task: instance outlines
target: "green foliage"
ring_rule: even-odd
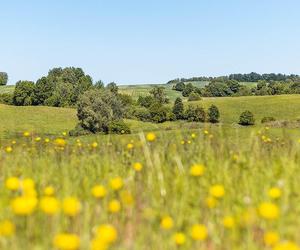
[[[155,102],[157,103],[152,104],[150,108],[149,109],[150,114],[150,118],[152,122],[160,123],[164,122],[168,120],[168,116],[170,111],[167,107],[163,106],[161,103]]]
[[[193,91],[189,94],[188,101],[197,101],[201,100],[201,96],[197,93]]]
[[[169,100],[164,90],[166,88],[162,87],[154,87],[149,93],[152,95],[156,102],[160,103],[161,104],[165,104],[169,102]]]
[[[185,88],[185,83],[183,82],[180,82],[176,83],[173,87],[174,90],[182,92],[180,91],[183,91]]]
[[[255,123],[255,121],[253,113],[247,110],[243,112],[242,112],[239,119],[239,124],[245,126],[254,125]]]
[[[175,117],[177,120],[184,119],[184,106],[181,98],[177,97],[175,101],[173,107],[172,111],[175,116]]]
[[[9,93],[2,93],[4,94],[0,94],[0,103],[9,105],[13,105],[13,94]]]
[[[147,108],[148,108],[153,104],[155,103],[155,99],[153,97],[148,95],[149,96],[139,96],[137,102],[140,106]]]
[[[212,105],[211,105],[208,110],[208,121],[212,123],[218,123],[219,121],[220,113],[218,108],[216,107],[218,106]]]
[[[119,120],[123,117],[124,113],[123,106],[121,101],[118,96],[114,94],[109,90],[102,91],[100,90],[94,89],[86,92],[81,96],[78,103],[77,114],[80,124],[83,128],[93,133],[101,132],[108,133],[111,122]]]
[[[188,106],[185,112],[185,117],[188,121],[193,122],[205,122],[206,118],[206,114],[204,108],[203,108],[199,106],[188,105]]]
[[[19,106],[29,106],[33,104],[34,102],[34,83],[30,81],[20,81],[16,83],[16,85],[13,96],[13,104]]]
[[[275,121],[277,120],[273,117],[264,117],[261,119],[261,123],[266,123]]]
[[[133,116],[139,120],[142,121],[149,121],[151,120],[151,116],[149,110],[147,108],[143,107],[136,107],[133,111]]]
[[[3,86],[7,84],[8,80],[8,74],[5,72],[0,72],[0,86]]]
[[[182,94],[184,97],[188,97],[191,93],[192,92],[194,91],[195,87],[190,83],[188,83],[185,87],[183,91],[182,90]]]
[[[82,136],[91,134],[91,132],[88,132],[90,131],[84,129],[80,124],[77,124],[75,128],[69,131],[69,135],[72,136]]]
[[[109,125],[109,133],[114,134],[130,134],[131,132],[129,126],[127,125],[122,121],[112,121]]]
[[[118,92],[118,85],[117,87],[116,83],[113,82],[109,83],[106,87],[106,89],[112,92],[113,94],[117,94]]]

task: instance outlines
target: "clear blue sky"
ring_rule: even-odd
[[[17,80],[36,80],[47,73],[50,68],[58,66],[74,66],[81,67],[96,80],[102,79],[106,83],[112,81],[123,84],[128,83],[159,83],[178,77],[188,77],[206,75],[220,75],[239,72],[244,73],[254,71],[261,73],[265,72],[300,73],[300,0],[145,0],[7,0],[0,3],[0,70],[9,73],[10,84],[14,84]]]

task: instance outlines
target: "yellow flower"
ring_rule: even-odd
[[[17,143],[14,139],[11,143],[13,144],[13,145]]]
[[[279,242],[279,236],[277,232],[271,231],[269,231],[265,233],[264,236],[264,241],[265,245],[269,246],[273,246]]]
[[[61,233],[63,234],[59,234],[54,237],[53,243],[55,247],[61,250],[76,250],[79,248],[80,244],[80,240],[78,236],[74,234]]]
[[[268,202],[264,202],[260,204],[258,209],[260,216],[266,219],[270,220],[277,219],[279,216],[280,212],[278,206],[272,203]]]
[[[182,245],[186,242],[186,238],[185,234],[181,232],[178,232],[173,235],[173,239],[177,246],[178,245]]]
[[[63,131],[65,132],[62,132],[62,135],[65,136],[67,135],[67,132]]]
[[[275,247],[271,250],[300,250],[299,246],[293,242],[287,241],[286,242],[282,242],[275,245]]]
[[[91,193],[92,191],[92,195],[96,198],[103,198],[105,197],[107,192],[106,188],[102,185],[97,185],[93,187]]]
[[[169,229],[173,228],[174,224],[173,219],[169,216],[165,216],[161,219],[160,226],[161,228],[165,230],[169,230]]]
[[[135,146],[131,143],[128,143],[127,145],[127,149],[129,149],[129,150],[133,148]]]
[[[52,215],[56,214],[59,210],[60,204],[59,206],[59,202],[55,197],[51,197],[45,196],[47,197],[43,197],[40,201],[40,208],[44,213],[48,215]]]
[[[41,141],[41,137],[36,137],[35,140],[37,142]]]
[[[205,170],[205,167],[203,165],[199,164],[194,164],[196,165],[192,165],[190,169],[190,175],[195,176],[193,177],[198,177],[203,175]]]
[[[193,139],[196,138],[196,134],[194,133],[192,133],[191,136]]]
[[[65,147],[66,145],[66,140],[61,138],[58,138],[54,140],[54,144],[58,147]]]
[[[53,187],[51,186],[47,186],[46,188],[45,186],[44,193],[45,196],[50,196],[54,195],[55,191]]]
[[[15,191],[19,189],[20,187],[20,182],[18,178],[16,177],[11,177],[7,179],[6,178],[5,184],[6,188],[10,190]]]
[[[150,132],[151,133],[147,133],[146,137],[147,141],[151,142],[155,141],[156,137],[156,135],[154,133]]]
[[[207,197],[205,201],[207,206],[207,207],[211,208],[215,208],[217,205],[218,201],[213,197]]]
[[[210,195],[216,198],[221,198],[225,195],[225,191],[223,186],[221,185],[213,185],[210,189]]]
[[[25,137],[29,137],[30,136],[30,132],[26,131],[23,133],[24,138]]]
[[[104,243],[110,244],[116,241],[118,236],[117,231],[114,227],[113,225],[109,224],[102,224],[104,225],[100,225],[97,229],[97,238],[103,242]]]
[[[33,179],[29,178],[25,178],[22,182],[22,186],[23,190],[31,190],[35,188],[35,184]]]
[[[91,245],[90,249],[93,250],[108,250],[109,246],[109,244],[104,242],[101,238],[95,237],[97,238],[92,239],[91,244]]]
[[[281,197],[281,189],[278,188],[278,187],[275,187],[271,188],[268,190],[268,194],[270,198],[277,199]]]
[[[81,208],[81,204],[79,200],[75,197],[68,197],[63,200],[63,210],[65,214],[72,217],[77,215],[80,212]]]
[[[97,148],[98,147],[98,143],[96,142],[94,142],[91,144],[92,148]]]
[[[140,162],[137,162],[133,164],[133,167],[135,171],[140,172],[142,170],[143,166]]]
[[[0,222],[0,236],[8,237],[13,235],[15,232],[15,225],[9,220],[5,220]]]
[[[109,212],[114,213],[118,213],[121,209],[121,205],[119,201],[115,199],[113,200],[111,200],[108,205],[108,208]]]
[[[191,229],[191,235],[192,239],[202,241],[206,239],[208,234],[206,226],[201,224],[195,224],[197,225],[193,225]]]
[[[17,215],[23,216],[32,214],[34,211],[37,205],[38,200],[34,197],[29,197],[21,196],[12,200],[11,205],[12,211]]]
[[[121,189],[123,186],[123,181],[121,177],[117,177],[110,180],[110,185],[112,189],[116,191]]]
[[[50,139],[49,138],[45,138],[44,142],[47,143],[51,142],[50,141]]]
[[[227,217],[224,217],[222,222],[223,222],[224,227],[230,229],[234,227],[235,226],[235,222],[234,218],[230,216],[225,216]]]
[[[6,146],[8,147],[5,147],[5,152],[7,153],[11,153],[13,150],[14,149],[10,146]]]
[[[206,135],[208,135],[210,133],[206,130],[205,129],[203,133]]]

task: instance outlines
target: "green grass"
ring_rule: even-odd
[[[9,85],[5,86],[0,86],[0,94],[8,93],[12,93],[14,90],[15,86],[13,85]]]
[[[75,109],[58,108],[48,107],[23,107],[9,106],[0,104],[0,137],[10,137],[25,130],[40,134],[58,134],[64,131],[68,131],[74,128],[77,122],[76,111]]]

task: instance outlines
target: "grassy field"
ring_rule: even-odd
[[[14,90],[15,86],[13,85],[10,85],[6,86],[0,86],[0,94],[8,93],[12,93]]]

